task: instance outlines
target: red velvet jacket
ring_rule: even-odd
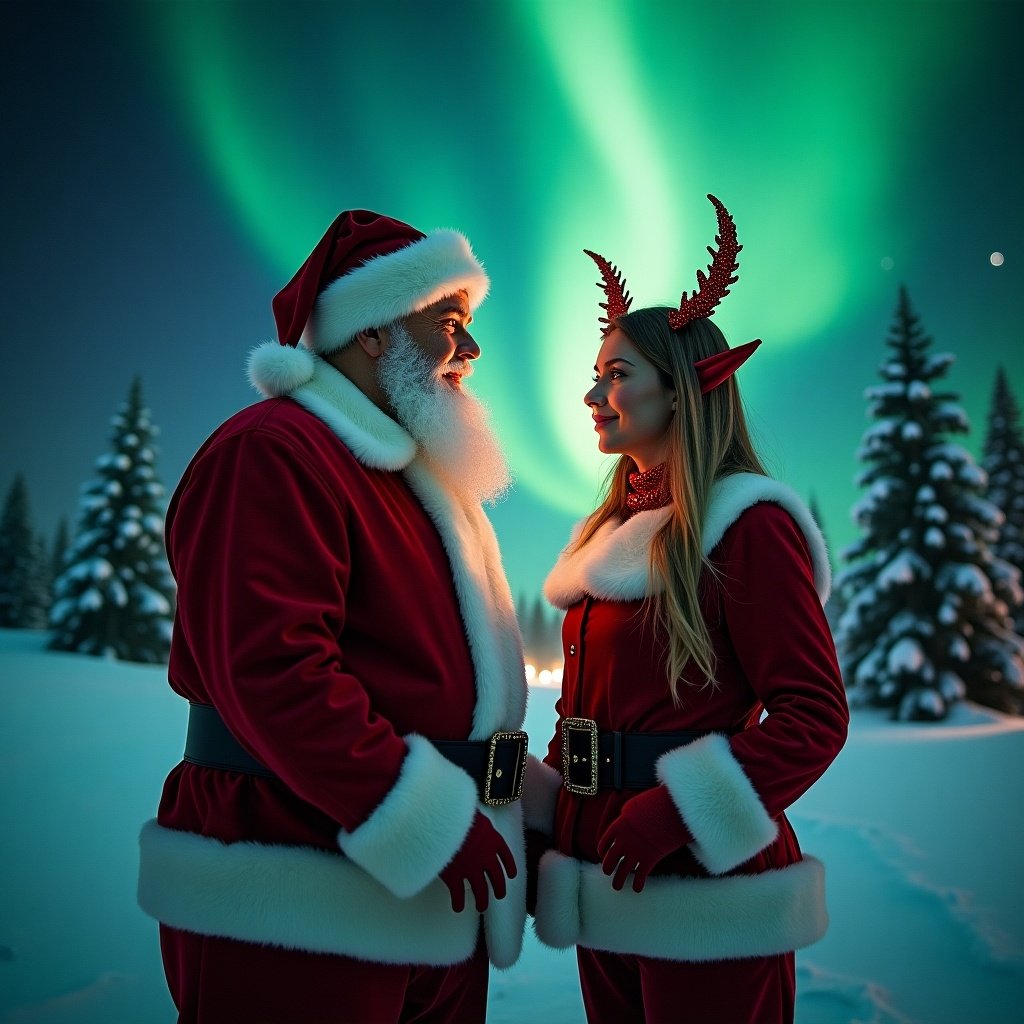
[[[170,685],[187,700],[214,705],[240,743],[280,780],[181,764],[167,778],[156,821],[144,829],[140,901],[160,921],[185,930],[390,962],[451,963],[470,955],[476,938],[476,914],[453,915],[438,874],[459,847],[479,806],[474,783],[425,740],[481,738],[521,724],[526,702],[521,647],[493,533],[482,512],[447,491],[416,456],[412,439],[329,364],[317,360],[314,378],[287,397],[272,398],[238,413],[218,429],[192,460],[170,503],[167,525],[168,554],[179,588],[169,670]],[[514,881],[508,899],[494,908],[492,954],[499,963],[516,956],[522,928],[522,884]],[[486,808],[521,860],[520,809]]]
[[[689,730],[720,733],[669,753],[659,763],[659,776],[696,841],[661,863],[644,894],[611,893],[610,880],[599,871],[597,841],[633,793],[604,789],[590,797],[558,792],[553,831],[556,850],[583,865],[578,898],[583,931],[575,939],[585,945],[680,959],[713,959],[795,949],[823,928],[824,906],[814,893],[817,879],[793,877],[785,892],[794,902],[793,920],[780,925],[778,905],[766,912],[767,926],[752,897],[745,916],[735,891],[763,872],[781,880],[790,864],[810,875],[784,812],[827,768],[845,741],[848,718],[844,690],[822,604],[827,589],[828,563],[820,533],[793,493],[766,478],[742,474],[717,487],[704,537],[718,578],[706,574],[701,582],[701,608],[715,651],[717,686],[711,688],[691,665],[680,682],[681,706],[673,705],[665,678],[666,639],[645,611],[648,542],[668,511],[641,512],[624,524],[608,524],[579,554],[564,554],[545,587],[550,601],[567,608],[563,628],[565,667],[558,715],[594,719],[599,729],[650,732]],[[670,888],[683,900],[677,912],[691,917],[705,912],[712,936],[680,935],[680,926],[657,912]],[[564,893],[547,886],[548,908],[538,907],[538,930],[543,934],[552,917],[565,914]],[[560,771],[562,750],[557,730],[545,760]],[[623,935],[622,915],[636,920],[639,946]],[[726,875],[733,889],[719,892]]]

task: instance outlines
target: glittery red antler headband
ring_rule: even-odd
[[[709,194],[708,199],[717,207],[718,233],[715,240],[719,247],[718,252],[707,246],[712,259],[707,272],[697,271],[698,288],[691,297],[683,290],[679,308],[668,313],[668,323],[673,330],[679,330],[690,321],[711,315],[722,298],[729,293],[729,286],[737,281],[738,253],[742,247],[738,244],[735,223],[725,207],[715,196]],[[608,314],[598,319],[603,324],[602,333],[607,334],[613,326],[612,321],[627,312],[632,301],[620,272],[607,259],[589,250],[583,250],[599,267],[604,282],[597,285],[603,288],[608,302],[599,304]],[[757,340],[695,362],[702,394],[706,394],[733,374],[761,343]]]
[[[688,299],[685,289],[682,293],[679,309],[669,313],[668,318],[671,329],[678,330],[692,320],[712,315],[716,306],[729,291],[729,286],[738,280],[736,273],[738,269],[737,255],[742,246],[738,245],[735,223],[723,204],[714,196],[709,194],[708,199],[716,206],[718,222],[718,233],[715,240],[719,247],[717,253],[711,246],[707,247],[712,259],[706,276],[702,270],[697,270],[698,290]]]

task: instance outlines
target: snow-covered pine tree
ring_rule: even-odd
[[[0,627],[26,629],[45,628],[49,603],[49,586],[47,566],[34,530],[27,485],[23,474],[18,473],[8,491],[0,517]]]
[[[154,470],[155,450],[151,442],[157,432],[142,401],[141,381],[134,379],[127,401],[112,419],[112,449],[97,460],[95,478],[83,486],[74,541],[66,557],[65,568],[56,583],[51,622],[54,632],[50,648],[141,662],[161,662],[167,659],[172,621],[173,583],[166,560],[163,539],[163,488]]]
[[[997,371],[984,444],[982,464],[988,475],[987,498],[1002,510],[1004,518],[994,549],[997,555],[1024,576],[1024,434],[1021,424],[1019,407],[1011,390],[1004,370],[1001,366]],[[1024,635],[1024,602],[1014,608],[1015,627],[1018,634]]]
[[[884,383],[865,391],[874,423],[866,430],[857,458],[867,465],[857,482],[868,491],[852,512],[864,535],[842,554],[851,565],[835,581],[845,607],[837,628],[837,644],[852,703],[890,707],[894,717],[904,720],[939,720],[962,696],[1014,711],[1024,682],[1024,649],[1008,615],[1017,592],[1010,573],[989,547],[1000,520],[999,510],[981,496],[986,476],[963,447],[949,441],[947,435],[968,431],[968,421],[954,393],[933,391],[933,383],[944,376],[954,356],[930,353],[931,339],[924,334],[903,287],[887,345],[891,352],[879,368]]]
[[[50,556],[51,589],[64,570],[69,547],[69,534],[67,518],[63,516],[59,520]]]
[[[842,607],[838,591],[833,587],[824,608],[828,622],[834,631],[836,623],[842,612]],[[828,544],[826,531],[819,504],[815,495],[811,493],[808,503],[808,509],[812,518],[825,538],[829,554],[830,568],[834,568],[832,561],[831,548]]]

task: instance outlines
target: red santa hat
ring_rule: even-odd
[[[475,309],[486,295],[490,282],[464,236],[457,231],[443,230],[426,234],[400,221],[364,209],[341,212],[291,281],[274,297],[273,308],[281,344],[293,346],[300,342],[314,352],[329,353],[349,343],[358,331],[388,324],[458,291],[467,292],[470,309]]]
[[[329,353],[347,345],[360,330],[387,325],[457,291],[466,291],[470,310],[474,310],[487,294],[490,281],[464,235],[454,230],[439,230],[426,234],[403,222],[365,209],[341,212],[292,279],[272,300],[280,345],[266,344],[255,349],[249,361],[249,379],[265,396],[287,393],[311,378],[314,364],[308,352]]]

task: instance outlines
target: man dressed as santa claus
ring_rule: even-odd
[[[249,378],[266,398],[223,423],[194,456],[172,498],[167,519],[168,556],[179,590],[169,669],[170,685],[191,704],[184,759],[167,778],[156,817],[141,832],[140,906],[159,921],[166,978],[182,1022],[483,1021],[489,962],[508,967],[518,957],[526,912],[521,796],[526,765],[525,684],[520,636],[493,531],[480,506],[508,488],[509,474],[482,407],[464,386],[481,349],[468,330],[489,281],[464,236],[451,230],[424,234],[405,223],[364,210],[342,212],[273,305],[280,341],[253,350]]]

